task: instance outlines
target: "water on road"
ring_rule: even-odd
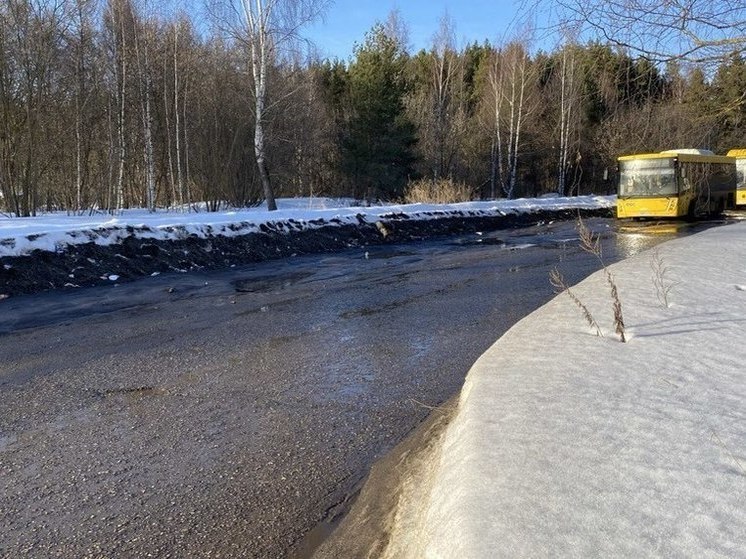
[[[299,552],[307,532],[343,509],[374,461],[406,436],[431,410],[457,392],[472,362],[513,324],[553,296],[547,273],[556,265],[572,284],[598,268],[598,261],[579,249],[573,222],[557,222],[517,230],[295,258],[217,272],[154,277],[127,284],[11,298],[0,303],[0,556],[67,557],[280,557]],[[602,235],[605,259],[608,263],[696,229],[684,224],[673,228],[633,227],[623,230],[613,220],[593,219],[586,223]]]

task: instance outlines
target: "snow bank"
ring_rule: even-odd
[[[381,219],[431,219],[465,215],[473,217],[516,214],[552,210],[610,208],[615,206],[616,196],[583,196],[567,198],[507,200],[488,202],[475,202],[447,205],[431,205],[421,204],[362,207],[341,207],[350,200],[308,199],[279,199],[277,211],[269,212],[261,208],[211,213],[175,213],[159,212],[152,214],[141,210],[125,211],[115,216],[103,213],[91,216],[76,216],[52,214],[31,218],[0,218],[0,257],[25,255],[35,250],[60,251],[66,246],[93,243],[104,246],[121,243],[129,237],[169,241],[185,239],[190,236],[205,238],[217,235],[229,237],[259,232],[263,225],[271,224],[275,228],[297,231],[365,222],[373,223]]]
[[[462,558],[525,557],[746,557],[746,345],[743,341],[746,305],[746,223],[715,228],[658,247],[671,290],[668,308],[659,302],[652,278],[651,253],[644,253],[611,267],[620,291],[630,341],[624,345],[613,333],[608,285],[600,272],[572,288],[605,330],[605,337],[596,337],[588,328],[580,311],[564,293],[513,327],[472,367],[461,393],[458,412],[446,432],[436,455],[437,471],[425,494],[418,526],[398,535],[409,541],[392,543],[389,549],[409,549],[412,556]]]

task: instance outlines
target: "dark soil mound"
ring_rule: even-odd
[[[542,220],[574,219],[579,210],[561,210],[498,216],[471,215],[467,212],[428,219],[414,219],[404,214],[390,214],[372,224],[361,218],[356,226],[332,221],[312,229],[297,230],[282,223],[261,225],[261,231],[233,237],[217,236],[202,238],[195,235],[182,240],[168,241],[128,237],[120,244],[104,246],[91,243],[69,246],[60,252],[37,251],[25,256],[0,258],[0,297],[60,288],[72,288],[131,280],[159,273],[182,272],[198,269],[215,269],[296,255],[329,252],[347,248],[401,242],[480,231],[488,231],[529,225]],[[609,209],[580,210],[581,216],[611,216]]]

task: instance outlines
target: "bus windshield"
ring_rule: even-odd
[[[620,161],[619,183],[618,196],[668,196],[677,194],[674,161],[671,157],[664,159],[643,159],[624,161]]]

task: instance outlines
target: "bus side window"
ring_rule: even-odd
[[[681,178],[682,190],[687,190],[691,188],[691,183],[688,177],[687,178],[686,167],[685,165],[680,165],[680,174]]]

